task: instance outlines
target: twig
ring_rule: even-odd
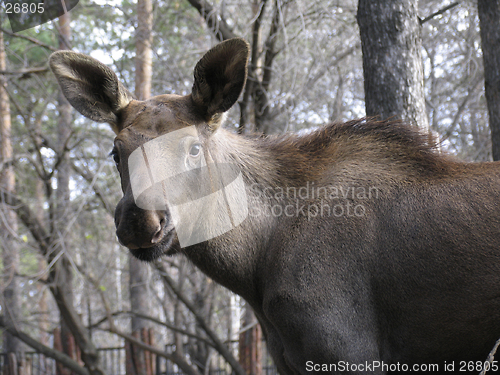
[[[498,339],[495,344],[493,348],[489,354],[484,364],[483,370],[481,371],[479,375],[485,375],[487,371],[491,369],[491,365],[494,359],[494,355],[495,355],[497,350],[500,345],[500,339]],[[487,362],[490,365],[486,365]]]
[[[215,344],[211,341],[185,330],[175,327],[175,326],[150,316],[130,311],[118,311],[111,313],[111,316],[128,315],[133,315],[145,320],[148,320],[154,323],[165,327],[173,331],[177,332],[201,342],[203,342],[208,345],[215,348]],[[90,327],[95,328],[106,321],[110,319],[107,315],[101,319],[97,322]],[[102,330],[111,332],[112,331],[104,329]]]
[[[36,73],[41,73],[46,72],[50,69],[47,67],[35,67],[37,68],[23,69],[16,71],[12,71],[0,70],[0,74],[5,75],[26,75]]]
[[[419,19],[420,25],[421,25],[435,17],[458,5],[459,5],[460,2],[457,1],[447,6],[423,19]]]

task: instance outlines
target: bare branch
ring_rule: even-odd
[[[113,325],[111,325],[109,331],[121,337],[135,346],[169,360],[175,363],[180,367],[182,371],[188,375],[201,375],[198,371],[193,368],[183,357],[179,355],[175,352],[171,354],[156,348],[145,343],[141,341],[130,335],[126,334],[122,332]]]
[[[97,177],[87,170],[84,170],[73,163],[71,165],[72,169],[85,179],[92,187],[92,189],[103,205],[106,211],[113,217],[114,213],[114,209],[112,204],[109,201],[105,192],[103,192],[95,182]]]
[[[481,371],[479,375],[485,375],[487,371],[491,368],[491,364],[493,363],[494,357],[498,348],[500,345],[500,339],[498,339],[495,344],[493,348],[489,354],[483,367],[483,370]],[[486,365],[487,362],[490,365]]]
[[[174,325],[168,323],[150,316],[143,314],[138,313],[131,311],[118,311],[111,314],[111,316],[128,315],[134,315],[142,319],[150,321],[154,323],[165,327],[171,330],[181,334],[199,341],[203,342],[208,345],[215,348],[215,346],[213,342],[205,338],[185,330],[179,328]],[[91,326],[94,328],[105,322],[109,320],[108,316],[107,315]]]
[[[38,68],[23,69],[16,71],[12,71],[0,70],[0,74],[5,75],[25,75],[41,73],[49,71],[49,67],[36,67]]]
[[[54,52],[58,50],[58,48],[51,46],[40,41],[34,38],[26,36],[11,32],[5,29],[0,27],[0,31],[4,33],[13,37],[16,37],[27,40],[39,46],[47,49]]]
[[[209,28],[214,34],[219,41],[230,39],[236,37],[236,36],[231,29],[223,17],[214,9],[212,5],[205,0],[188,0],[191,5],[198,10],[200,14],[205,20]]]
[[[255,125],[258,130],[266,133],[268,129],[266,129],[267,125],[266,123],[269,119],[269,114],[270,106],[268,94],[269,89],[272,78],[272,67],[274,59],[278,53],[276,49],[276,43],[280,26],[281,11],[277,0],[275,0],[273,4],[271,27],[264,45],[265,52],[264,57],[264,62],[262,68],[262,80],[260,80],[254,88],[253,95],[255,110]]]
[[[204,318],[199,313],[195,307],[178,288],[173,280],[169,275],[163,264],[160,262],[155,262],[155,265],[161,277],[178,298],[192,313],[200,326],[211,340],[212,340],[216,349],[231,366],[234,371],[237,375],[245,375],[246,373],[239,363],[213,330],[208,326]]]
[[[0,202],[5,203],[13,207],[17,215],[32,235],[40,248],[41,253],[45,256],[49,255],[50,247],[50,237],[43,226],[31,210],[18,196],[6,191],[0,191]]]
[[[97,352],[93,344],[88,337],[78,315],[71,304],[67,301],[58,283],[52,283],[50,288],[61,314],[72,333],[82,352],[82,358],[88,367],[91,374],[100,375],[104,374],[100,368],[96,365],[97,361]],[[46,255],[51,262],[57,255],[53,253],[52,241],[50,237],[35,215],[25,203],[15,195],[6,191],[1,191],[0,201],[8,205],[13,206],[17,215],[30,232],[37,242],[41,252],[45,257]],[[57,278],[57,272],[58,264],[57,262],[50,272],[49,281],[52,282]]]
[[[243,133],[246,126],[249,120],[248,107],[254,88],[254,84],[258,82],[258,80],[255,74],[255,70],[259,56],[259,44],[261,32],[262,19],[264,17],[267,0],[262,0],[255,11],[255,16],[253,17],[252,38],[252,44],[250,62],[248,68],[248,78],[245,87],[242,100],[239,102],[240,112],[240,122],[238,128],[238,132],[239,134]]]
[[[451,9],[456,6],[459,5],[460,2],[455,2],[443,8],[438,11],[433,13],[427,17],[423,19],[419,19],[419,22],[421,25],[439,15],[442,14],[448,10]]]
[[[91,275],[86,272],[81,267],[77,266],[78,270],[91,282],[100,295],[102,303],[106,313],[106,317],[101,320],[98,324],[100,324],[106,320],[108,321],[109,327],[108,331],[117,335],[123,338],[136,346],[176,363],[187,375],[201,375],[199,372],[192,368],[190,364],[181,356],[175,352],[173,353],[168,353],[145,343],[131,335],[126,334],[117,328],[112,317],[117,315],[116,313],[112,313],[108,300],[103,292],[99,287],[99,282]],[[147,317],[149,319],[153,320],[153,318]]]
[[[445,134],[442,136],[440,141],[443,142],[450,137],[455,130],[460,118],[465,110],[467,104],[472,97],[471,93],[475,91],[479,86],[482,81],[482,77],[476,77],[476,78],[472,85],[470,86],[468,95],[465,95],[456,112],[454,116],[451,124],[448,128]]]

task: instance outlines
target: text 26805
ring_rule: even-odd
[[[31,13],[31,14],[36,13],[43,13],[44,11],[44,3],[6,3],[5,5],[5,9],[6,13],[10,14]]]

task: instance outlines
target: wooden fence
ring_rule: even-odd
[[[0,375],[57,375],[57,368],[55,360],[45,357],[43,354],[35,352],[25,352],[22,359],[18,360],[13,353],[6,354],[0,352]],[[104,348],[98,349],[102,367],[106,375],[128,375],[127,370],[126,350],[123,346],[118,348]],[[152,375],[184,375],[182,371],[173,363],[161,357],[155,356],[153,366],[149,367]],[[211,359],[209,375],[232,375],[232,370],[220,355],[214,354]],[[277,371],[265,347],[265,342],[263,342],[262,359],[262,375],[278,375]],[[172,352],[175,348],[175,344],[165,346],[166,352]],[[238,342],[231,342],[231,347],[234,353],[238,345]]]

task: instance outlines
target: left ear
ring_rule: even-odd
[[[248,44],[245,40],[238,38],[234,38],[225,41],[217,45],[207,52],[197,64],[194,70],[194,83],[192,89],[192,99],[200,114],[204,117],[207,122],[214,122],[224,112],[228,110],[234,105],[243,89],[247,76],[247,67],[250,49]]]
[[[50,57],[49,64],[58,81],[64,95],[72,106],[85,116],[97,122],[108,122],[117,134],[120,130],[118,126],[120,113],[130,102],[133,98],[132,94],[121,84],[112,70],[92,57],[70,51],[65,50],[53,53]]]

